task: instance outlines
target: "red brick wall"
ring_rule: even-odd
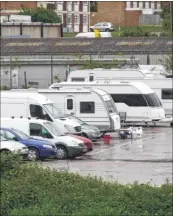
[[[23,6],[31,8],[36,8],[37,6],[37,1],[23,1],[25,2],[19,1],[14,1],[16,2],[10,1],[6,1],[4,2],[0,2],[0,8],[6,10],[19,10],[21,9],[21,5],[25,5]]]
[[[119,19],[120,21],[120,25],[123,26],[125,25],[125,2],[117,2],[105,1],[103,2],[97,2],[97,12],[95,13],[91,13],[90,18],[90,25],[93,25],[99,22],[112,22],[115,26],[119,25]]]
[[[139,18],[142,13],[142,11],[126,11],[125,16],[125,26],[132,27],[138,26],[139,24]]]

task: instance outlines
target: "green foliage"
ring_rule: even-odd
[[[171,23],[172,22],[173,24],[173,20],[171,22],[171,13],[173,14],[173,6],[172,2],[167,2],[167,3],[164,7],[161,13],[160,13],[162,20],[163,18],[162,27],[164,31],[172,31],[173,29],[170,28],[172,28]],[[171,6],[172,3],[172,7]],[[172,8],[172,10],[170,9]],[[172,16],[173,19],[173,15]]]
[[[121,185],[117,183],[111,183],[103,181],[100,179],[88,177],[82,177],[78,175],[65,172],[58,172],[41,166],[35,163],[31,164],[26,163],[22,165],[18,162],[16,166],[5,171],[4,175],[1,179],[1,215],[14,216],[71,216],[132,216],[172,216],[172,185],[167,182],[160,187],[153,187],[148,184],[143,185],[143,184],[134,183],[133,185]],[[8,162],[7,158],[5,161]]]
[[[60,18],[54,10],[51,10],[44,8],[42,6],[40,7],[34,8],[30,8],[22,7],[22,9],[19,13],[19,15],[30,15],[32,20],[32,22],[36,22],[49,23],[61,23],[61,19]]]
[[[1,86],[0,85],[0,90],[9,90],[10,88],[5,85]]]
[[[135,28],[137,29],[131,29],[133,30],[127,29],[128,30],[125,29],[121,34],[122,37],[148,37],[149,35],[149,31],[147,30],[143,30],[142,28],[138,27]]]

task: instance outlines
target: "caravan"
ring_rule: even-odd
[[[119,113],[126,113],[126,117],[125,121],[128,122],[156,122],[161,120],[165,118],[165,112],[163,108],[159,99],[153,90],[147,85],[143,83],[139,82],[131,82],[123,81],[118,82],[112,81],[97,81],[99,82],[93,81],[95,82],[67,82],[55,83],[53,84],[48,88],[53,89],[60,89],[61,87],[65,88],[75,88],[83,86],[83,88],[90,88],[95,89],[99,88],[104,90],[109,93],[112,97],[114,102],[115,103]]]
[[[67,82],[83,82],[102,81],[109,80],[120,81],[140,82],[144,83],[152,88],[157,95],[161,102],[167,116],[172,116],[173,114],[172,107],[173,99],[173,95],[172,78],[167,78],[161,73],[164,73],[161,66],[156,66],[150,67],[146,65],[146,69],[143,65],[139,65],[140,69],[132,69],[128,68],[124,69],[116,69],[118,68],[106,69],[102,68],[92,69],[81,70],[73,71],[69,74]]]
[[[73,115],[79,118],[83,121],[90,125],[93,125],[99,128],[101,132],[115,131],[120,129],[120,120],[116,106],[113,101],[111,96],[104,90],[98,89],[86,89],[80,88],[76,87],[78,88],[61,88],[60,90],[52,89],[39,89],[38,92],[48,98],[56,104],[62,110],[64,114]]]

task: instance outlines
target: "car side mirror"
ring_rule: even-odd
[[[13,137],[14,142],[15,141],[17,141],[19,140],[15,137]]]

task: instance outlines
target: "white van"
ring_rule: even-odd
[[[54,122],[59,125],[64,132],[65,133],[69,132],[68,133],[80,135],[81,133],[81,126],[75,121],[65,116],[57,106],[57,105],[43,95],[40,94],[36,92],[32,92],[10,91],[1,91],[1,117],[20,117],[27,118],[29,117],[43,119]]]
[[[71,136],[66,136],[57,125],[53,122],[48,121],[44,120],[27,118],[1,118],[1,127],[12,128],[17,129],[34,138],[44,139],[42,140],[50,141],[56,145],[57,151],[57,158],[60,159],[73,158],[77,156],[80,156],[87,152],[87,148],[84,142]]]
[[[96,38],[95,33],[93,32],[81,32],[83,33],[79,33],[74,37],[79,38]],[[101,38],[112,38],[112,36],[111,32],[100,32]]]
[[[116,106],[111,97],[106,91],[100,89],[96,89],[72,88],[61,88],[60,90],[52,89],[38,89],[38,92],[48,98],[52,101],[57,104],[59,108],[63,111],[64,114],[73,115],[79,118],[83,121],[90,125],[94,125],[94,126],[98,127],[101,132],[115,131],[119,130],[121,126],[120,123],[120,118]]]

